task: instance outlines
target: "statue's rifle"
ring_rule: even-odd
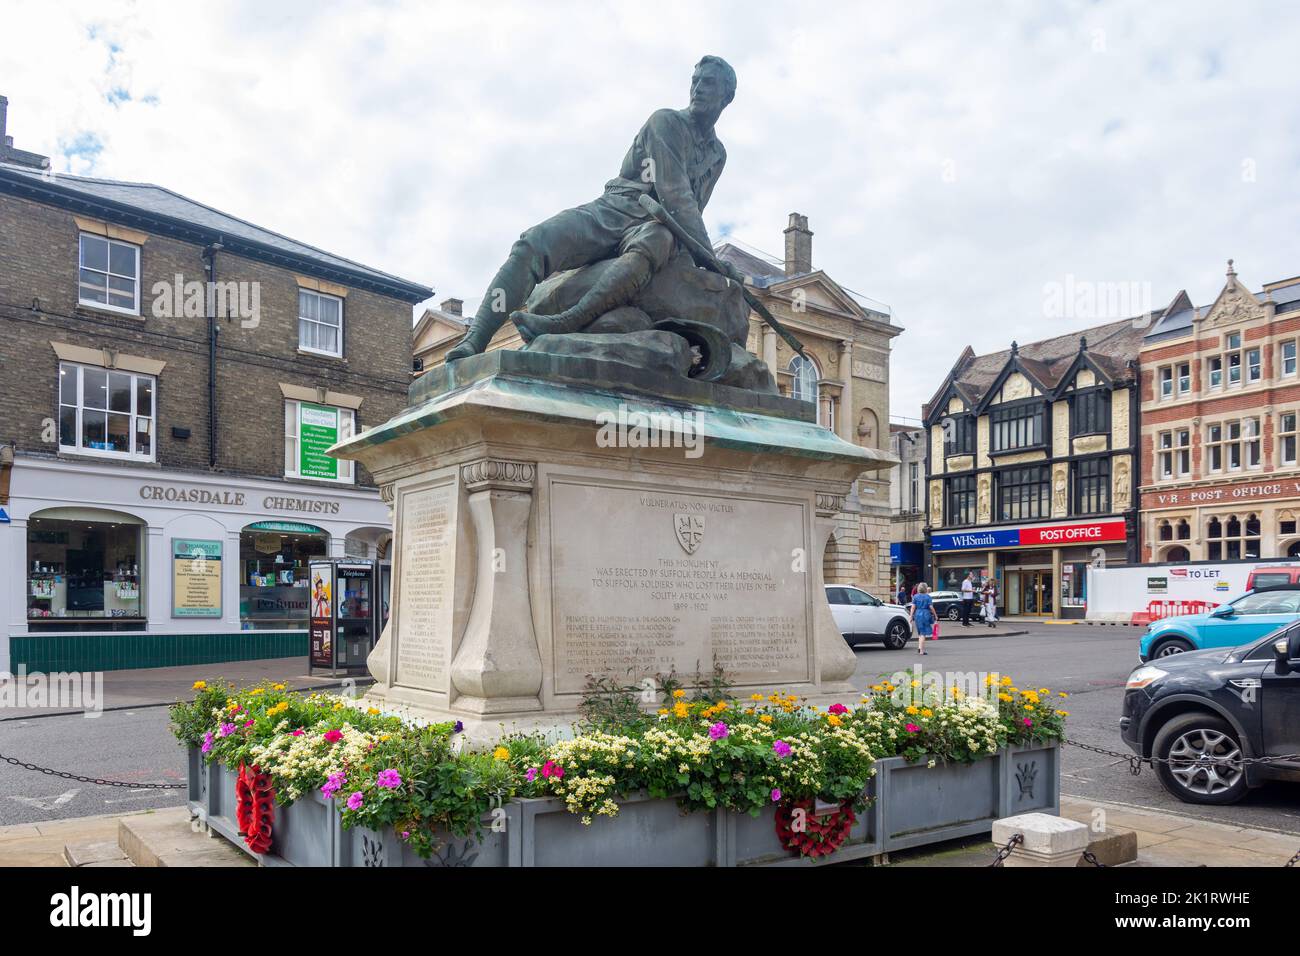
[[[697,265],[724,277],[731,278],[711,251],[683,229],[663,206],[648,194],[643,194],[638,199],[639,204],[657,221],[664,225],[686,249]],[[769,326],[801,357],[808,359],[801,344],[795,336],[778,321],[755,295],[741,283],[741,290],[747,304]]]

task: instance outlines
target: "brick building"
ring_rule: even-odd
[[[1300,377],[1296,362],[1300,337],[1300,277],[1271,282],[1255,293],[1243,286],[1229,260],[1226,282],[1213,304],[1196,308],[1182,291],[1147,330],[1141,349],[1141,459],[1142,556],[1145,561],[1218,561],[1300,556],[1300,466],[1297,462],[1300,410]]]
[[[389,532],[387,509],[366,472],[322,454],[338,437],[385,420],[405,406],[411,358],[411,307],[432,290],[273,233],[157,186],[50,174],[45,158],[14,148],[4,133],[6,103],[0,102],[0,436],[0,669],[96,669],[306,654],[306,559],[317,555],[381,558]],[[172,557],[192,545],[217,564],[206,601],[182,593]]]
[[[926,429],[920,426],[890,423],[890,452],[899,461],[890,469],[890,553],[892,584],[894,591],[903,586],[909,591],[918,582],[924,579],[924,535],[926,498],[925,474],[928,445]]]
[[[927,483],[929,500],[926,542],[933,586],[955,591],[969,571],[979,580],[992,576],[998,581],[999,602],[1004,613],[1071,618],[1084,616],[1087,566],[1099,558],[1111,564],[1136,563],[1138,519],[1133,477],[1140,469],[1135,457],[1138,429],[1137,356],[1143,337],[1142,321],[1124,320],[979,357],[968,346],[922,414],[929,433]]]

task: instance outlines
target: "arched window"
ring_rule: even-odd
[[[819,391],[818,382],[821,377],[820,371],[814,362],[796,354],[789,364],[788,369],[792,376],[791,397],[816,404],[819,397]]]
[[[1254,560],[1260,557],[1260,525],[1257,514],[1252,513],[1245,516],[1232,515],[1210,518],[1206,527],[1207,554],[1208,560]]]
[[[1290,546],[1287,553],[1287,557],[1300,557],[1300,541],[1297,541]]]
[[[1173,530],[1171,524],[1167,521],[1161,521],[1158,526],[1158,539],[1161,541],[1167,541],[1172,540]]]
[[[1168,549],[1163,560],[1171,562],[1182,562],[1190,560],[1188,549],[1182,546],[1175,546]]]
[[[1177,540],[1190,540],[1190,525],[1186,519],[1179,519],[1175,536]]]

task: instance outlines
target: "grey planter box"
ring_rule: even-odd
[[[586,827],[558,798],[517,798],[483,819],[483,838],[446,836],[442,850],[423,860],[391,830],[343,829],[338,808],[314,790],[289,807],[276,807],[271,853],[252,855],[238,832],[235,820],[235,771],[202,762],[194,749],[189,754],[189,802],[192,812],[205,814],[209,827],[266,866],[404,867],[695,866],[816,866],[842,862],[991,831],[995,819],[1031,811],[1059,813],[1059,747],[1054,744],[1009,748],[971,763],[907,763],[901,756],[880,760],[866,794],[871,803],[859,815],[845,843],[830,856],[813,860],[794,856],[780,845],[775,831],[773,806],[754,817],[725,810],[684,813],[673,799],[654,799],[641,792],[621,799],[617,817],[597,817]]]

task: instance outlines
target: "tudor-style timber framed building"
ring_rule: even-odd
[[[1000,609],[1006,614],[1081,619],[1086,605],[1086,567],[1099,560],[1118,565],[1138,561],[1138,516],[1133,477],[1139,473],[1137,363],[1144,322],[1124,320],[983,356],[967,347],[922,414],[928,432],[926,558],[931,584],[939,590],[956,590],[967,573],[997,580]]]

